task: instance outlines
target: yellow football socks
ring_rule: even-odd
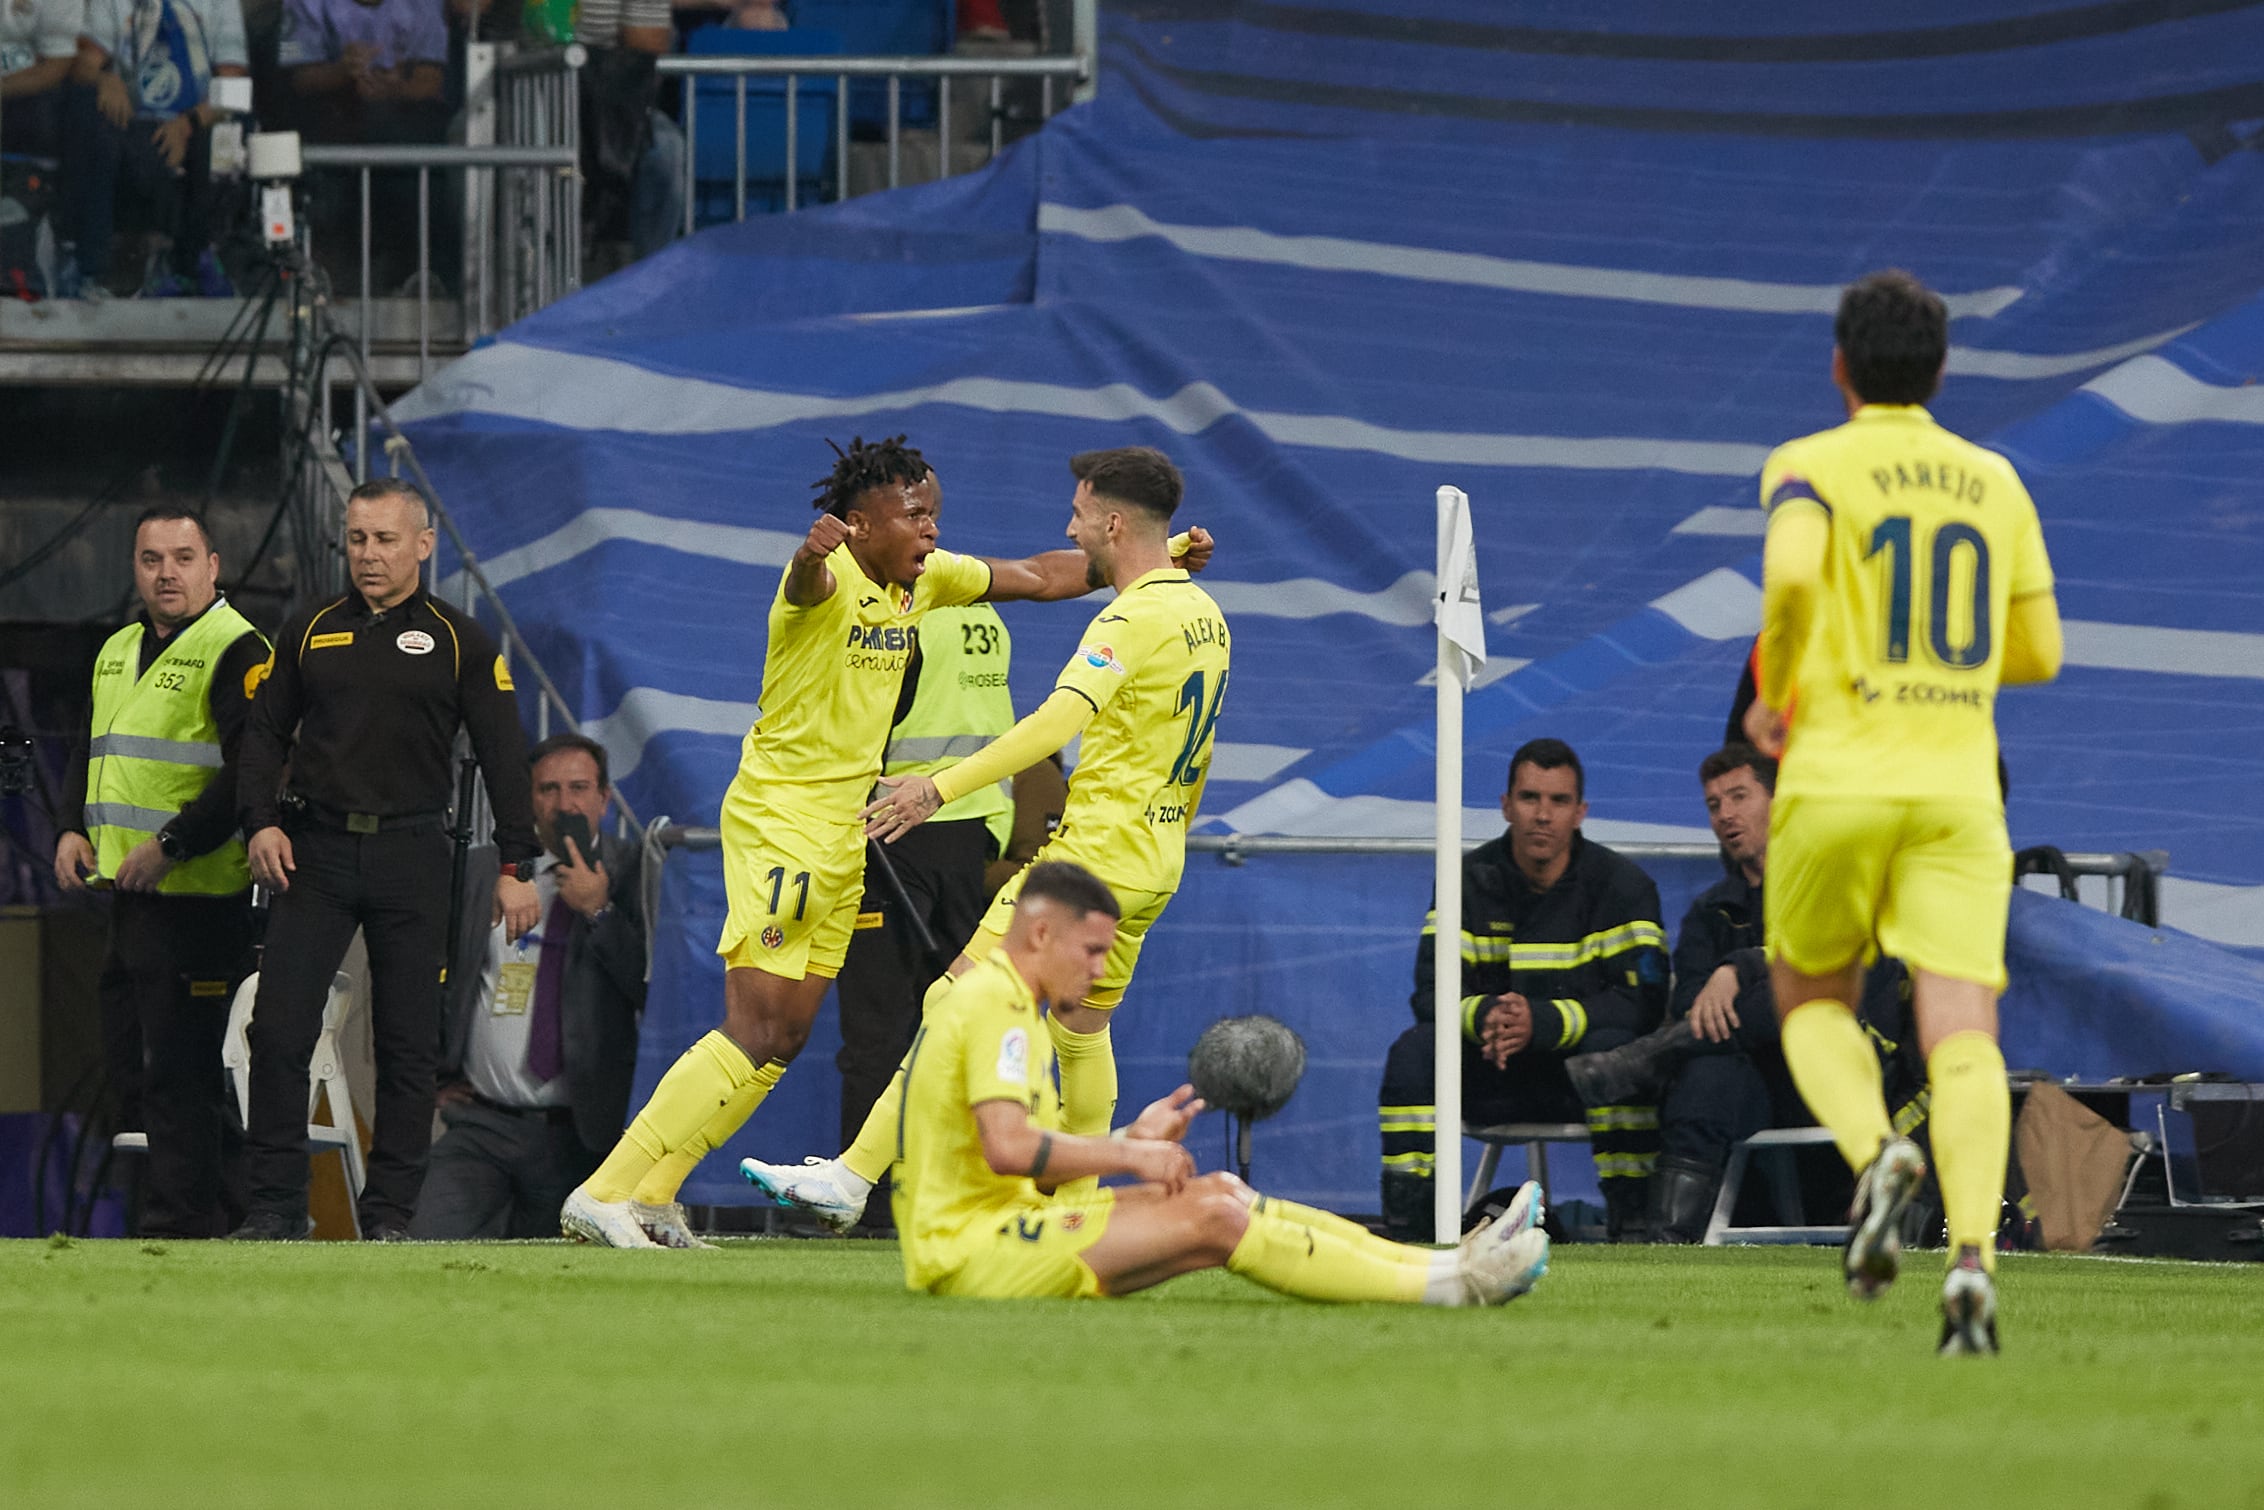
[[[732,1092],[732,1096],[684,1146],[674,1149],[661,1158],[638,1184],[632,1198],[645,1204],[664,1205],[674,1201],[683,1183],[703,1157],[729,1139],[763,1101],[785,1072],[786,1065],[773,1061],[762,1066]]]
[[[614,1202],[631,1199],[654,1168],[672,1152],[690,1147],[710,1126],[721,1126],[736,1112],[722,1136],[736,1129],[783,1072],[785,1066],[771,1063],[758,1069],[726,1034],[713,1030],[688,1048],[662,1078],[651,1098],[585,1186],[596,1200]],[[740,1094],[752,1082],[761,1082],[751,1099]]]
[[[1088,1034],[1071,1031],[1050,1014],[1047,1020],[1059,1067],[1063,1130],[1074,1135],[1101,1137],[1109,1134],[1118,1096],[1118,1079],[1109,1030],[1105,1023],[1098,1032]]]
[[[1228,1259],[1227,1269],[1278,1292],[1320,1301],[1377,1301],[1455,1305],[1461,1301],[1457,1254],[1451,1249],[1437,1253],[1390,1244],[1391,1253],[1379,1252],[1324,1225],[1307,1225],[1259,1206],[1250,1210],[1247,1229]]]
[[[1894,1135],[1884,1100],[1881,1068],[1874,1048],[1847,1004],[1818,998],[1798,1006],[1782,1021],[1781,1046],[1785,1061],[1809,1110],[1832,1135],[1850,1167],[1860,1173]]]
[[[1932,1093],[1930,1114],[1935,1170],[1944,1201],[1950,1258],[1953,1264],[1962,1245],[1978,1246],[1985,1267],[1994,1272],[1994,1241],[2002,1201],[2010,1132],[2010,1101],[2001,1049],[1988,1033],[1970,1030],[1954,1033],[1935,1046],[1927,1061]]]
[[[1364,1226],[1332,1213],[1272,1196],[1258,1196],[1255,1205],[1268,1213],[1307,1227],[1332,1232],[1346,1241],[1373,1251],[1395,1255],[1411,1251],[1406,1247],[1377,1235]]]
[[[870,1185],[877,1182],[889,1169],[894,1160],[899,1118],[904,1095],[905,1076],[901,1065],[868,1113],[850,1147],[841,1154],[839,1161],[847,1170]]]

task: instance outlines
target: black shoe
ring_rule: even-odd
[[[1647,1243],[1653,1240],[1649,1220],[1649,1187],[1652,1177],[1616,1177],[1600,1181],[1606,1207],[1608,1241],[1612,1243]]]
[[[366,1242],[403,1243],[416,1241],[405,1227],[391,1223],[381,1223],[363,1231],[362,1240]]]
[[[1617,1049],[1565,1058],[1562,1062],[1577,1094],[1587,1107],[1648,1103],[1664,1090],[1675,1072],[1701,1045],[1687,1018],[1682,1018]]]
[[[307,1216],[292,1217],[272,1212],[253,1212],[228,1238],[232,1241],[268,1242],[303,1241],[314,1231],[314,1221]]]
[[[1662,1155],[1654,1165],[1649,1196],[1649,1224],[1654,1242],[1693,1245],[1703,1240],[1720,1189],[1722,1170],[1714,1165],[1674,1155]]]

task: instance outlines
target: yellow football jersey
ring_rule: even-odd
[[[1761,480],[1762,502],[1773,520],[1792,509],[1821,509],[1830,527],[1817,610],[1795,671],[1795,699],[1777,793],[1900,798],[1998,799],[1997,744],[1993,715],[2012,600],[2053,590],[2053,577],[2034,504],[2009,460],[1942,429],[1922,407],[1869,405],[1841,426],[1781,445],[1766,461]]]
[[[1157,893],[1174,892],[1184,866],[1186,832],[1199,803],[1229,677],[1229,630],[1219,606],[1181,569],[1160,569],[1141,576],[1094,618],[1055,687],[1085,698],[1097,712],[1085,729],[1062,820],[1048,846],[1048,858],[1080,862],[1116,888]]]
[[[767,801],[835,818],[861,808],[878,777],[912,642],[912,630],[929,609],[977,602],[991,587],[991,570],[981,559],[939,550],[929,555],[918,581],[909,592],[870,581],[844,543],[827,558],[836,588],[822,603],[797,608],[786,601],[784,575],[771,607],[759,717],[744,739],[736,782],[759,787]]]
[[[1041,1208],[1047,1200],[1030,1178],[997,1175],[986,1162],[973,1108],[984,1101],[1011,1100],[1027,1106],[1032,1124],[1051,1131],[1061,1127],[1051,1037],[1031,991],[1001,949],[976,964],[928,1011],[907,1057],[891,1200],[902,1245],[908,1288],[925,1291],[964,1263],[970,1242],[1021,1212]]]

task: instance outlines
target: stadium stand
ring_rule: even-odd
[[[617,757],[616,779],[642,812],[711,823],[755,699],[764,604],[802,529],[827,438],[908,430],[944,477],[946,545],[1016,555],[1060,532],[1073,450],[1138,441],[1166,446],[1190,474],[1188,518],[1221,537],[1208,585],[1237,627],[1236,672],[1205,804],[1208,830],[1340,836],[1429,832],[1432,488],[1452,481],[1474,497],[1493,663],[1467,710],[1470,834],[1485,837],[1508,751],[1543,732],[1588,751],[1595,838],[1699,840],[1686,773],[1714,743],[1760,608],[1755,472],[1770,445],[1839,418],[1825,371],[1838,286],[1872,267],[1907,264],[1951,296],[1953,353],[1938,416],[2014,457],[2041,504],[2070,626],[2063,683],[2002,704],[2015,844],[2170,851],[2164,919],[2219,945],[2264,946],[2264,541],[2250,493],[2264,450],[2264,311],[2254,257],[2264,198],[2264,17],[2256,8],[1912,3],[1864,34],[1819,34],[1819,11],[1780,0],[1739,9],[1740,36],[1695,36],[1689,11],[1647,0],[1537,6],[1514,28],[1477,0],[1430,0],[1418,22],[1375,0],[1309,5],[1148,0],[1107,11],[1099,94],[980,174],[793,217],[719,227],[527,320],[428,383],[399,408],[443,496],[539,653]],[[1296,1026],[1311,1053],[1303,1091],[1258,1139],[1258,1178],[1295,1199],[1372,1210],[1375,1066],[1399,1026],[1428,861],[1266,858],[1238,869],[1196,858],[1116,1030],[1128,1106],[1174,1081],[1197,1029],[1219,1014],[1266,1009]],[[2062,961],[2071,950],[2134,952],[2132,924],[2040,903],[2016,917],[2007,1023],[2008,1057],[2061,1070],[2264,1069],[2256,1028],[2226,1011],[2154,1052]],[[667,866],[640,1090],[715,1014],[721,883],[712,855]],[[685,1196],[736,1201],[735,1157],[793,1152],[831,1138],[833,1078],[804,1065]],[[2166,1021],[2252,985],[2252,963],[2170,934],[2179,991],[2124,967],[2112,988]],[[1085,610],[1017,612],[1016,702],[1038,700]],[[1670,921],[1706,876],[1658,874]]]

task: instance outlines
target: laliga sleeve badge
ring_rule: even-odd
[[[430,653],[435,647],[435,641],[429,633],[412,629],[404,631],[396,637],[396,647],[404,653],[419,656]]]
[[[765,927],[760,936],[761,941],[766,948],[775,950],[781,947],[784,941],[784,933],[775,923]]]
[[[1027,1031],[1019,1026],[1008,1030],[1000,1039],[996,1067],[996,1079],[1024,1086],[1028,1083],[1029,1037]]]

